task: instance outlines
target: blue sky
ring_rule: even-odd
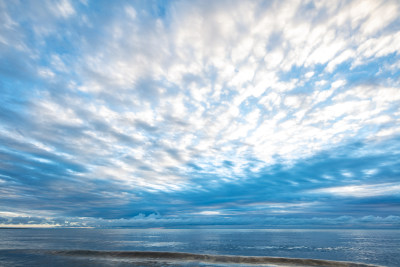
[[[400,1],[118,1],[0,1],[0,226],[65,227],[294,227],[400,227]]]

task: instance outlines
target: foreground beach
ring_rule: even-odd
[[[261,265],[272,264],[279,266],[318,266],[353,267],[367,267],[378,266],[359,263],[310,259],[274,257],[248,256],[224,255],[218,255],[196,254],[191,253],[169,252],[147,251],[103,251],[81,250],[72,250],[70,251],[48,251],[52,254],[76,257],[86,257],[90,258],[97,257],[118,260],[136,260],[140,259],[145,261],[152,262],[174,261],[178,265],[190,263],[198,263],[243,264]]]
[[[89,250],[20,250],[0,250],[0,259],[13,258],[21,258],[22,262],[16,262],[15,266],[26,265],[42,266],[47,265],[80,266],[164,266],[238,266],[242,267],[247,266],[308,266],[331,267],[377,267],[380,265],[374,265],[351,262],[311,259],[276,257],[254,256],[222,255],[198,254],[192,253],[172,252],[150,251],[111,251]]]

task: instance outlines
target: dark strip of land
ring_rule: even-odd
[[[59,250],[57,251],[48,251],[52,254],[55,254],[69,256],[92,257],[107,257],[130,259],[128,258],[137,259],[166,260],[193,261],[216,263],[225,263],[248,264],[272,264],[290,266],[312,266],[329,267],[333,266],[338,267],[375,267],[378,265],[372,265],[360,263],[337,261],[313,259],[292,258],[276,257],[254,256],[219,255],[199,254],[179,252],[167,252],[145,251],[109,251],[87,250]]]

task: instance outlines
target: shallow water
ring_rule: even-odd
[[[0,266],[61,266],[86,266],[90,265],[101,266],[232,266],[232,264],[205,262],[196,260],[192,261],[180,261],[176,259],[159,259],[149,258],[145,259],[123,258],[107,256],[98,257],[90,256],[83,257],[48,253],[50,251],[90,250],[113,251],[163,251],[218,255],[263,256],[316,259],[357,262],[387,266],[400,266],[400,230],[250,230],[228,229],[83,229],[0,229]]]

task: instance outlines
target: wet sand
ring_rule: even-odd
[[[277,257],[253,256],[218,255],[200,254],[177,252],[133,251],[110,251],[88,250],[53,250],[51,251],[47,251],[47,253],[58,255],[78,257],[84,257],[109,258],[129,260],[129,259],[136,260],[138,259],[145,260],[159,261],[168,260],[190,262],[219,263],[228,264],[247,264],[256,265],[273,264],[279,266],[321,266],[350,267],[366,267],[379,266],[360,263],[314,259],[291,258]]]

